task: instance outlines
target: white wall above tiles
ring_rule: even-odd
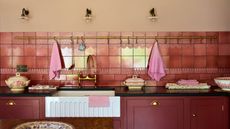
[[[230,10],[229,6],[230,4],[230,0],[0,0],[0,32],[31,31],[103,31],[230,31],[230,16],[229,14]],[[93,12],[94,18],[92,23],[86,23],[83,18],[86,8],[91,8]],[[24,21],[19,19],[20,13],[22,8],[27,8],[30,10],[31,18],[29,21]],[[150,22],[147,17],[149,16],[149,11],[153,6],[156,10],[159,18],[157,22]]]

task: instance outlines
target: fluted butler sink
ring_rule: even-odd
[[[67,89],[69,90],[60,90],[52,96],[45,97],[45,101],[46,117],[120,117],[120,98],[119,96],[115,96],[115,92],[114,90],[100,89],[77,89],[73,90]],[[89,104],[89,96],[96,96],[103,97],[108,96],[109,102],[109,106],[105,107],[90,107]]]

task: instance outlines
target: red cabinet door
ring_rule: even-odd
[[[183,105],[183,99],[174,97],[169,98],[167,97],[127,97],[127,129],[183,129],[183,112],[184,114]]]
[[[198,97],[199,98],[195,98],[191,99],[190,103],[191,109],[190,117],[191,121],[191,129],[228,129],[228,99],[224,97],[206,97],[202,98]]]
[[[1,97],[0,100],[0,119],[36,119],[43,118],[44,116],[44,98],[32,97]]]

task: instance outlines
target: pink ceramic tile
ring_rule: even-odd
[[[206,68],[206,56],[195,56],[194,59],[194,67],[197,68]]]
[[[109,32],[97,32],[96,35],[98,37],[108,37],[109,36]],[[99,43],[106,44],[111,41],[110,40],[110,39],[98,39],[97,38],[96,43],[98,43],[101,44]],[[109,40],[109,41],[108,42],[108,40]]]
[[[175,74],[175,80],[177,81],[181,79],[188,79],[188,74]]]
[[[170,68],[181,68],[182,66],[182,61],[181,56],[170,56],[169,58],[169,62]]]
[[[206,55],[206,44],[194,44],[194,55],[200,55],[198,56],[205,55]]]
[[[31,74],[31,75],[30,79],[33,80],[43,80],[43,74]]]
[[[121,55],[121,53],[119,52],[121,52],[120,48],[121,50],[120,45],[120,44],[116,45],[109,45],[109,55]]]
[[[206,48],[207,52],[207,55],[211,56],[212,55],[218,55],[219,53],[219,48],[218,50],[219,46],[220,45],[214,44],[207,44],[207,50]]]
[[[38,45],[36,46],[36,50],[35,53],[36,51],[36,56],[48,56],[48,46],[46,45]]]
[[[36,59],[36,68],[48,68],[49,66],[49,64],[50,60],[46,57],[41,57],[37,56]]]
[[[207,65],[206,63],[207,67],[208,68],[217,68],[218,66],[218,56],[207,56],[207,63],[206,61]]]
[[[121,74],[125,74],[130,76],[131,78],[131,76],[134,72],[133,68],[121,68]]]
[[[97,56],[97,61],[98,65],[96,65],[100,68],[108,68],[109,66],[109,57],[107,56]]]
[[[27,56],[35,56],[36,54],[36,52],[35,45],[25,45],[24,48],[24,55]]]
[[[182,48],[182,55],[185,56],[190,56],[194,55],[194,45],[192,44],[185,44],[181,46]]]
[[[192,43],[206,43],[206,39],[205,38],[203,39],[192,39]],[[206,36],[206,32],[195,32],[194,31],[193,36],[201,36],[205,37]]]
[[[98,45],[97,48],[97,55],[108,55],[108,45]]]
[[[211,78],[213,77],[209,74],[199,74],[200,78],[201,81],[204,82],[207,80],[213,79]]]
[[[188,79],[190,79],[199,80],[200,78],[199,74],[188,74]]]
[[[219,55],[230,55],[230,44],[220,44],[219,47]]]
[[[109,64],[110,68],[120,68],[121,66],[121,62],[120,64],[121,61],[120,56],[110,56],[109,59]]]
[[[0,67],[3,68],[12,68],[12,57],[1,57],[0,59],[1,59],[0,63]]]
[[[23,44],[24,42],[24,40],[23,39],[17,39],[21,37],[22,38],[24,36],[23,32],[12,32],[12,44]]]
[[[184,37],[189,37],[194,35],[194,32],[183,32],[182,35]],[[180,38],[179,43],[192,43],[192,39],[181,39]]]
[[[37,41],[33,38],[36,38],[36,33],[34,32],[24,32],[24,37],[32,37],[30,39],[24,40],[24,44],[35,44],[36,42]]]
[[[164,64],[165,67],[168,68],[170,67],[170,57],[168,56],[162,56],[162,57]]]
[[[98,79],[101,80],[110,81],[114,80],[114,75],[110,75],[108,74],[106,75],[105,73],[104,75],[100,75]]]
[[[219,56],[218,59],[218,67],[221,68],[230,68],[230,56]]]
[[[170,37],[175,37],[175,39],[169,39],[168,38],[167,43],[179,43],[179,39],[177,39],[177,37],[182,36],[183,33],[181,32],[170,32],[169,36],[170,34]]]
[[[1,45],[0,48],[0,55],[3,56],[11,56],[13,52],[12,53],[12,49],[11,45]]]
[[[121,38],[122,40],[121,36],[121,32],[109,32],[109,36],[121,37],[118,39],[110,39],[109,43],[112,44],[121,44],[122,43]]]
[[[169,54],[169,45],[167,44],[160,44],[158,45],[161,55],[164,56],[168,56]]]
[[[13,50],[12,48],[13,52],[13,56],[23,56],[24,54],[24,45],[14,45],[12,46]]]
[[[114,76],[114,80],[124,81],[126,79],[126,75],[120,74],[121,75],[116,75]]]
[[[24,64],[27,65],[27,66],[30,70],[30,68],[35,68],[36,65],[35,64],[36,58],[34,57],[24,57]]]
[[[48,43],[48,39],[45,38],[48,38],[48,32],[36,32],[36,38],[38,38],[36,41],[37,44],[47,44]],[[42,37],[45,39],[38,39]]]
[[[12,42],[12,37],[13,39],[12,34],[11,32],[1,32],[0,34],[1,38],[0,36],[1,44],[11,44]]]
[[[109,74],[116,74],[114,75],[118,74],[121,74],[121,69],[119,68],[108,68]]]
[[[219,32],[219,43],[230,43],[230,32]]]
[[[49,37],[53,37],[52,38],[48,40],[48,44],[51,44],[57,41],[54,40],[55,37],[59,37],[60,35],[60,33],[58,32],[49,32],[48,35]],[[59,42],[61,41],[57,38],[57,39]]]
[[[206,36],[209,36],[216,37],[216,39],[214,38],[206,39],[206,42],[209,43],[218,43],[218,39],[219,33],[217,32],[206,32]]]
[[[176,44],[174,45],[170,45],[169,50],[169,55],[172,56],[177,56],[175,55],[180,56],[182,54],[181,49],[181,45]]]
[[[89,39],[86,37],[96,37],[97,35],[97,33],[95,32],[85,32],[83,39],[83,41],[87,44],[93,44],[97,43],[97,39],[95,38]],[[79,41],[81,41],[80,39]]]
[[[194,57],[192,56],[183,56],[182,59],[182,67],[185,68],[193,68],[194,66]]]
[[[17,65],[24,65],[24,57],[13,57],[13,68],[16,68]]]

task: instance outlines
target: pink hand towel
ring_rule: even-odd
[[[109,98],[109,96],[89,96],[89,107],[109,107],[110,103]]]
[[[163,61],[158,48],[158,44],[156,41],[154,45],[152,48],[149,60],[148,67],[148,74],[151,78],[157,80],[155,81],[159,81],[162,77],[166,75],[164,68],[164,66]]]
[[[59,77],[60,75],[60,70],[62,69],[61,56],[59,51],[58,44],[55,42],[53,45],[51,58],[50,62],[49,77],[50,80],[56,78],[54,77]]]

